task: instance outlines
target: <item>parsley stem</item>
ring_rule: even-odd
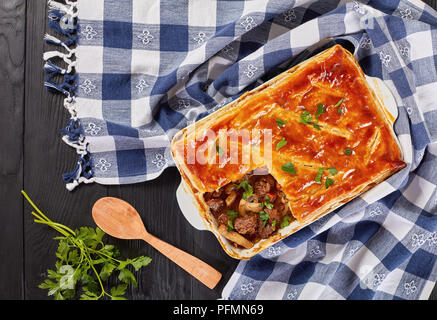
[[[63,225],[55,223],[45,216],[42,212],[34,203],[26,193],[23,189],[21,192],[26,199],[31,205],[34,208],[37,213],[33,212],[31,213],[41,221],[41,222],[38,223],[42,223],[42,221],[46,221],[47,222],[46,224],[53,227],[53,224],[55,224],[59,227],[66,230],[72,234],[75,235],[74,231],[73,231],[69,228]],[[65,235],[65,234],[58,229],[55,228],[57,231]]]
[[[35,223],[44,224],[49,226],[57,231],[67,237],[71,235],[64,230],[63,229],[53,225],[51,223],[44,220],[33,219]],[[32,213],[33,215],[33,212]]]
[[[74,235],[76,234],[70,229],[69,228],[62,225],[61,224],[50,221],[46,221],[41,219],[33,212],[32,213],[33,215],[39,218],[39,220],[34,220],[35,223],[38,223],[47,225],[51,227],[57,231],[65,236],[69,236]],[[72,234],[69,232],[73,232]]]
[[[79,229],[73,230],[62,224],[52,221],[40,211],[23,190],[22,194],[31,205],[35,211],[31,211],[35,223],[47,225],[59,233],[55,238],[59,243],[56,255],[59,259],[56,263],[56,269],[48,271],[48,278],[37,287],[50,290],[48,295],[53,295],[55,299],[65,300],[74,298],[77,293],[77,286],[81,285],[82,293],[79,299],[88,300],[96,300],[107,297],[114,299],[121,299],[124,294],[129,283],[137,284],[135,276],[126,268],[129,264],[133,266],[136,271],[150,262],[150,258],[143,256],[134,259],[118,260],[119,252],[115,246],[111,245],[105,245],[102,239],[105,233],[98,228],[92,228],[84,227]],[[115,269],[119,271],[118,279],[125,284],[112,287],[109,292],[105,290],[104,284],[111,275]],[[67,282],[63,281],[67,278],[64,267],[68,267],[68,278]]]
[[[74,236],[76,235],[74,231],[67,227],[61,224],[54,222],[50,221],[50,223],[48,223],[52,226],[55,226],[62,229],[67,231],[69,232],[68,236],[72,235]]]
[[[97,297],[99,298],[106,294],[107,295],[108,295],[104,289],[102,282],[98,273],[94,267],[93,263],[91,262],[90,255],[86,247],[84,246],[83,245],[83,249],[85,252],[85,257],[88,261],[89,266],[92,268],[95,274],[100,285],[102,291],[100,295]]]
[[[21,192],[26,199],[38,213],[43,219],[43,220],[50,221],[52,221],[44,215],[41,211],[33,202],[30,198],[25,192],[23,189]]]
[[[89,251],[98,255],[100,255],[108,258],[119,263],[121,263],[121,261],[114,258],[97,250],[92,249],[88,249]]]

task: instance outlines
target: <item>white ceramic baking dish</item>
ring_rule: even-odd
[[[223,236],[218,232],[216,219],[208,212],[211,217],[209,220],[202,218],[195,204],[196,201],[191,193],[187,191],[186,186],[183,179],[176,192],[176,197],[180,208],[185,217],[192,226],[199,230],[209,230],[216,236],[227,254],[234,258],[241,259],[248,259],[257,253],[267,248],[286,237],[291,235],[311,223],[301,224],[296,220],[286,227],[279,230],[274,240],[270,238],[259,241],[250,249],[244,249],[236,248]],[[382,106],[384,106],[387,117],[393,126],[398,116],[398,110],[396,102],[391,92],[381,79],[366,76],[368,83],[372,87]],[[373,202],[382,198],[394,190],[384,181],[359,196],[363,198],[368,202]],[[403,153],[402,147],[398,142]],[[331,212],[336,209],[335,207]]]

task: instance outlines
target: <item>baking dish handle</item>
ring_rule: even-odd
[[[176,192],[176,198],[181,211],[190,224],[195,228],[199,230],[207,230],[198,212],[198,208],[195,206],[194,202],[195,200],[192,195],[187,192],[184,187],[184,183],[182,180]]]

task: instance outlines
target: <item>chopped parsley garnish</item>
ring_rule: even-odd
[[[281,138],[283,139],[281,141],[277,143],[276,150],[277,151],[283,147],[287,144],[287,140],[286,142],[285,138]]]
[[[222,157],[224,153],[223,149],[221,147],[217,145],[216,147],[216,151],[218,152],[220,157]]]
[[[228,220],[228,228],[227,230],[228,232],[233,230],[234,228],[234,227],[233,223],[235,218],[239,216],[238,212],[237,212],[233,210],[228,210],[226,211],[227,215],[232,219],[230,220]]]
[[[265,207],[269,209],[273,209],[274,205],[271,203],[264,202]]]
[[[290,216],[284,216],[281,221],[280,226],[280,228],[283,228],[289,226],[291,221],[292,220]]]
[[[338,173],[337,169],[334,167],[326,169],[332,174],[330,175],[334,175],[332,176],[336,175]]]
[[[265,197],[266,201],[262,202],[262,206],[263,206],[269,209],[273,209],[274,205],[270,202],[272,200],[266,195]]]
[[[227,210],[226,212],[228,216],[232,219],[235,219],[239,215],[237,211],[231,210]]]
[[[321,178],[323,173],[325,169],[325,167],[324,169],[323,167],[319,169],[317,174],[315,178],[315,182],[319,184],[321,184]]]
[[[325,169],[323,167],[319,169],[317,174],[315,178],[315,182],[319,184],[321,184],[321,181],[323,173]],[[326,188],[334,184],[334,180],[330,179],[331,178],[326,178],[325,183]],[[333,176],[337,174],[338,172],[336,168],[334,167],[332,167],[327,169]]]
[[[286,172],[289,173],[293,174],[297,174],[297,173],[295,169],[293,164],[289,162],[290,163],[287,163],[283,165],[282,165],[281,169]]]
[[[339,107],[337,111],[339,113],[337,114],[342,114],[342,109],[340,105],[341,105],[341,104],[344,100],[344,98],[343,98],[338,102],[337,103],[334,107],[335,108]]]
[[[280,127],[278,128],[284,127],[287,122],[285,119],[284,121],[280,119],[276,119],[277,126]]]
[[[311,114],[306,110],[305,109],[302,113],[301,117],[298,122],[298,123],[302,123],[308,125],[312,125],[315,129],[320,130],[321,130],[320,126],[315,122],[314,123]]]
[[[245,191],[243,193],[243,199],[245,200],[253,194],[253,188],[248,182],[248,180],[244,180],[240,182],[240,183],[237,187],[237,189],[243,188]]]
[[[318,109],[317,113],[320,115],[324,113],[325,113],[325,106],[323,104],[319,104],[317,107]]]
[[[228,227],[227,231],[229,232],[233,230],[234,229],[233,220],[228,220]]]
[[[315,182],[319,184],[321,184],[321,180],[325,167],[324,169],[323,167],[319,169],[317,174],[315,178]],[[326,188],[334,184],[334,180],[330,179],[331,178],[326,178],[325,183]],[[336,168],[334,167],[332,167],[327,169],[333,176],[337,174],[338,172]]]
[[[347,148],[345,151],[346,156],[347,155],[350,155],[352,153],[351,149]]]
[[[271,224],[273,229],[275,229],[275,228],[277,221],[275,218],[272,222],[272,224]]]
[[[263,221],[263,226],[265,226],[269,218],[269,214],[263,211],[261,211],[260,213],[259,211],[259,216],[261,221]]]
[[[335,106],[335,108],[339,106],[340,106],[340,104],[345,100],[343,98],[339,101],[338,102]]]
[[[309,125],[313,124],[312,123],[312,118],[310,113],[306,110],[305,109],[302,113],[300,120],[297,122]]]
[[[318,104],[317,107],[318,110],[314,113],[314,115],[317,120],[319,119],[319,115],[324,114],[326,109],[325,110],[325,106],[322,104]]]
[[[325,185],[326,189],[333,185],[334,184],[334,180],[333,180],[329,178],[328,177],[325,181]]]
[[[251,185],[248,185],[248,191],[247,189],[244,193],[243,191],[243,197],[245,200],[251,196],[252,196],[253,193],[253,189]]]

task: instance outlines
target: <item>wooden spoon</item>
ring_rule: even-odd
[[[105,197],[97,200],[92,209],[92,215],[95,222],[104,232],[116,238],[125,239],[142,239],[148,243],[178,265],[209,288],[213,289],[221,279],[222,275],[218,271],[199,259],[159,239],[147,232],[139,214],[129,203],[120,199],[112,197]]]

